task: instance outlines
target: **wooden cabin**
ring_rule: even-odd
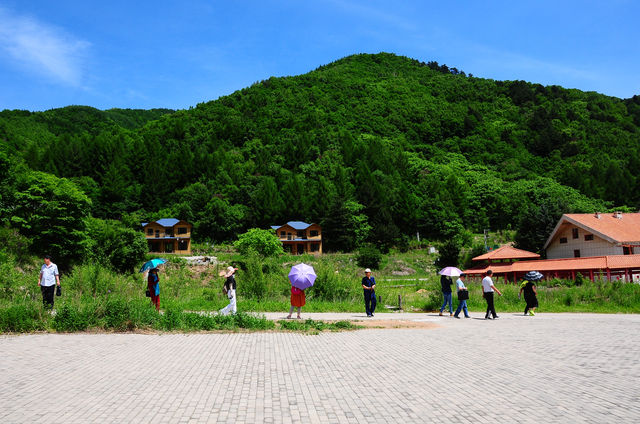
[[[285,252],[296,255],[306,254],[322,254],[322,234],[321,227],[316,224],[309,224],[299,221],[291,221],[283,225],[270,227],[276,231],[276,234],[282,243]]]
[[[165,218],[157,221],[141,224],[149,247],[149,252],[158,253],[162,253],[191,254],[191,240],[192,224],[185,221],[172,218]]]

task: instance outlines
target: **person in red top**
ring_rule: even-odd
[[[154,268],[149,271],[148,280],[148,289],[150,293],[151,302],[155,307],[158,312],[160,309],[160,291],[159,284],[158,269]]]
[[[304,290],[298,288],[292,285],[291,290],[291,305],[289,314],[286,319],[290,319],[295,308],[297,307],[297,319],[301,319],[301,307],[305,305],[306,299]]]

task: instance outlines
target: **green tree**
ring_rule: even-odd
[[[11,218],[11,223],[24,235],[31,238],[33,249],[38,255],[50,254],[59,265],[66,267],[82,259],[87,246],[86,220],[90,207],[90,201],[71,181],[41,172],[30,172],[20,177],[17,183],[17,190],[15,194],[15,209]]]
[[[103,220],[95,218],[88,218],[87,221],[88,242],[87,259],[110,267],[119,272],[124,273],[133,271],[144,259],[148,249],[147,242],[142,232],[128,228],[119,221],[111,220]]]
[[[239,252],[244,255],[248,255],[252,253],[256,253],[264,257],[276,256],[280,254],[284,253],[283,247],[274,230],[266,230],[254,228],[238,236],[238,240],[233,244]]]

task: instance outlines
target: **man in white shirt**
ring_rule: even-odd
[[[502,297],[502,293],[495,287],[491,277],[492,273],[492,270],[486,270],[486,276],[482,279],[483,295],[487,303],[487,310],[485,315],[485,319],[491,319],[489,315],[491,313],[494,319],[498,318],[498,315],[496,313],[494,305],[494,300],[493,296],[495,291]]]
[[[57,265],[51,262],[51,257],[48,255],[44,255],[44,263],[41,268],[39,276],[38,284],[41,288],[43,299],[43,303],[46,307],[53,308],[54,302],[55,285],[60,286],[59,272]]]

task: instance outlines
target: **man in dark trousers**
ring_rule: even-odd
[[[362,285],[364,292],[365,307],[366,311],[367,317],[373,317],[376,305],[375,286],[375,278],[371,276],[371,271],[368,267],[365,271],[365,277],[362,278]]]
[[[40,286],[45,307],[53,308],[54,304],[54,296],[56,284],[59,288],[60,284],[59,272],[57,265],[51,261],[51,257],[47,254],[44,258],[44,263],[41,268],[38,281],[38,285]]]
[[[441,274],[441,288],[443,295],[443,303],[441,307],[439,315],[442,316],[444,310],[448,303],[450,316],[454,315],[453,314],[452,299],[452,291],[451,286],[453,283],[450,277]]]
[[[487,310],[485,315],[485,319],[491,319],[490,314],[492,315],[494,320],[499,317],[496,313],[494,305],[494,292],[497,292],[502,297],[502,293],[495,287],[491,277],[492,275],[492,271],[487,269],[486,274],[482,281],[483,295],[487,303]]]

